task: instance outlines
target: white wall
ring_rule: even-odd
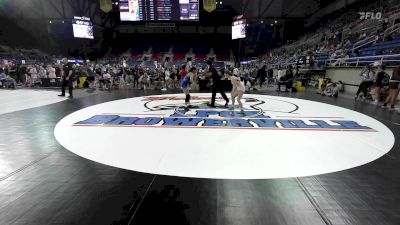
[[[342,81],[343,83],[350,84],[358,85],[360,84],[362,80],[360,74],[362,70],[362,68],[327,68],[326,73],[326,78],[330,78],[333,82]],[[357,86],[352,86],[346,85],[345,88],[345,93],[352,94],[356,95],[354,94],[357,92],[358,88]],[[393,71],[393,68],[388,68],[387,67],[386,72],[391,75]],[[398,99],[400,100],[400,95]],[[374,71],[377,72],[377,70]]]
[[[360,76],[360,74],[363,69],[364,68],[327,68],[326,73],[326,78],[329,78],[334,82],[342,81],[344,83],[357,85],[357,86],[345,85],[345,93],[352,95],[355,95],[358,89],[358,86],[361,82],[362,80]],[[393,68],[387,68],[386,71],[391,76],[393,72]],[[274,76],[277,76],[278,69],[274,69]],[[282,70],[285,75],[286,70]],[[400,101],[400,94],[398,100]],[[377,68],[375,71],[377,72]]]

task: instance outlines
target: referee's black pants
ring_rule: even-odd
[[[68,80],[67,81],[64,77],[63,79],[62,86],[62,91],[61,95],[65,95],[65,86],[68,86],[69,92],[69,96],[71,96],[72,98],[73,94],[73,82],[71,78]]]
[[[225,92],[221,86],[222,85],[213,85],[212,88],[212,95],[211,106],[215,106],[216,94],[218,92],[220,93],[223,98],[224,98],[226,102],[229,102],[229,100],[225,93]]]

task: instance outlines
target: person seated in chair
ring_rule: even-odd
[[[276,85],[277,83],[278,87],[277,91],[280,91],[280,86],[284,84],[286,84],[286,79],[284,74],[280,66],[278,69],[276,80]]]
[[[356,94],[355,99],[359,98],[361,93],[362,93],[362,98],[366,98],[368,93],[367,93],[369,89],[373,86],[374,82],[375,73],[371,65],[367,65],[360,74],[362,81],[359,86]]]
[[[281,89],[281,85],[284,85],[285,87],[285,91],[292,90],[293,82],[293,75],[292,68],[290,65],[287,70],[285,75],[283,75],[283,72],[280,72],[281,70],[278,71],[278,87],[277,91],[280,91]]]
[[[280,92],[281,90],[281,85],[284,85],[286,88],[287,91],[287,83],[286,76],[284,75],[280,77],[277,82],[278,83],[278,87],[277,91]]]
[[[11,77],[5,74],[3,69],[0,69],[0,82],[2,87],[7,88],[15,89],[17,85],[16,80]]]
[[[326,87],[322,92],[321,94],[324,96],[335,97],[335,98],[338,97],[339,89],[339,88],[337,84],[338,83],[328,83]]]
[[[153,82],[154,86],[154,90],[159,90],[163,89],[163,79],[162,74],[157,72],[154,77],[154,81]]]
[[[146,90],[146,88],[150,86],[150,76],[146,73],[148,72],[144,72],[144,73],[139,79],[139,83],[141,87],[140,89],[145,90]]]
[[[293,72],[292,67],[293,66],[289,65],[286,71],[285,80],[286,78],[286,90],[284,91],[292,90],[293,84],[294,76]]]
[[[108,70],[102,75],[103,76],[99,78],[100,88],[104,88],[103,87],[104,84],[108,90],[110,88],[111,80],[111,76],[109,72],[108,71]]]
[[[321,94],[321,96],[324,92],[327,86],[331,81],[329,79],[328,77],[328,79],[324,79],[321,84],[319,89],[318,89],[316,93],[319,94]]]

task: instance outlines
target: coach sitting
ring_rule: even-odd
[[[282,76],[281,74],[283,73],[281,71],[280,75],[278,72],[278,88],[277,91],[280,91],[281,89],[281,85],[285,85],[285,91],[292,90],[293,84],[293,75],[292,68],[290,65],[286,71],[286,74]]]

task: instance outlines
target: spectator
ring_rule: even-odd
[[[386,99],[383,105],[384,108],[386,108],[389,103],[390,105],[390,110],[394,110],[395,108],[395,104],[399,94],[400,76],[400,67],[398,67],[394,69],[392,76],[390,79],[389,88],[390,88],[388,97]]]
[[[138,88],[139,86],[139,84],[140,72],[138,68],[137,68],[133,70],[133,87],[136,88],[134,87]]]
[[[286,71],[285,77],[286,83],[286,92],[289,88],[290,91],[292,91],[293,83],[294,76],[293,73],[292,67],[293,66],[289,65]]]
[[[180,72],[180,78],[181,80],[185,78],[184,77],[187,75],[186,66],[187,65],[184,65],[180,68],[182,68]]]
[[[50,65],[48,65],[47,70],[48,74],[48,78],[56,78],[56,69]]]
[[[283,72],[280,66],[278,69],[277,75],[277,79],[278,81],[282,79],[281,78],[285,75],[283,75]]]
[[[166,90],[170,87],[171,83],[171,81],[173,82],[170,77],[170,70],[167,68],[166,68],[164,73],[165,79],[164,77],[165,82],[165,86],[164,89]]]
[[[387,30],[389,22],[388,19],[384,19],[383,23],[382,21],[382,26],[380,32],[383,33]]]
[[[353,45],[351,41],[349,40],[347,40],[345,44],[345,49],[348,50],[352,49],[353,47]]]
[[[36,65],[33,65],[30,69],[29,71],[31,80],[32,83],[30,84],[33,85],[38,82],[38,73],[36,67]]]
[[[375,73],[373,70],[371,65],[367,65],[360,75],[362,77],[362,81],[359,86],[358,90],[355,97],[357,99],[360,95],[361,91],[363,93],[362,97],[365,98],[367,97],[367,93],[369,89],[374,83],[374,79]]]
[[[263,83],[264,83],[267,76],[266,65],[263,65],[257,72],[257,78],[259,81],[259,86],[262,87]]]
[[[100,82],[101,84],[106,86],[106,89],[110,89],[111,87],[111,85],[112,77],[109,71],[110,70],[106,70],[103,74],[101,80],[100,78]],[[102,89],[102,86],[101,87]]]
[[[144,72],[142,76],[139,79],[139,83],[141,87],[140,89],[142,90],[146,90],[146,88],[150,86],[150,77],[147,72]]]
[[[17,85],[15,80],[9,76],[5,73],[5,70],[0,68],[0,80],[1,86],[3,86],[5,88],[10,88],[15,89]]]
[[[375,81],[374,98],[374,104],[378,104],[380,100],[381,95],[381,91],[384,86],[388,85],[390,77],[385,71],[385,66],[383,65],[380,66],[380,71],[377,73]]]
[[[338,85],[335,83],[329,82],[324,89],[321,94],[324,96],[335,97],[335,98],[338,97],[339,89]]]
[[[43,66],[41,64],[39,67],[39,71],[38,72],[39,78],[47,78],[47,73]]]

